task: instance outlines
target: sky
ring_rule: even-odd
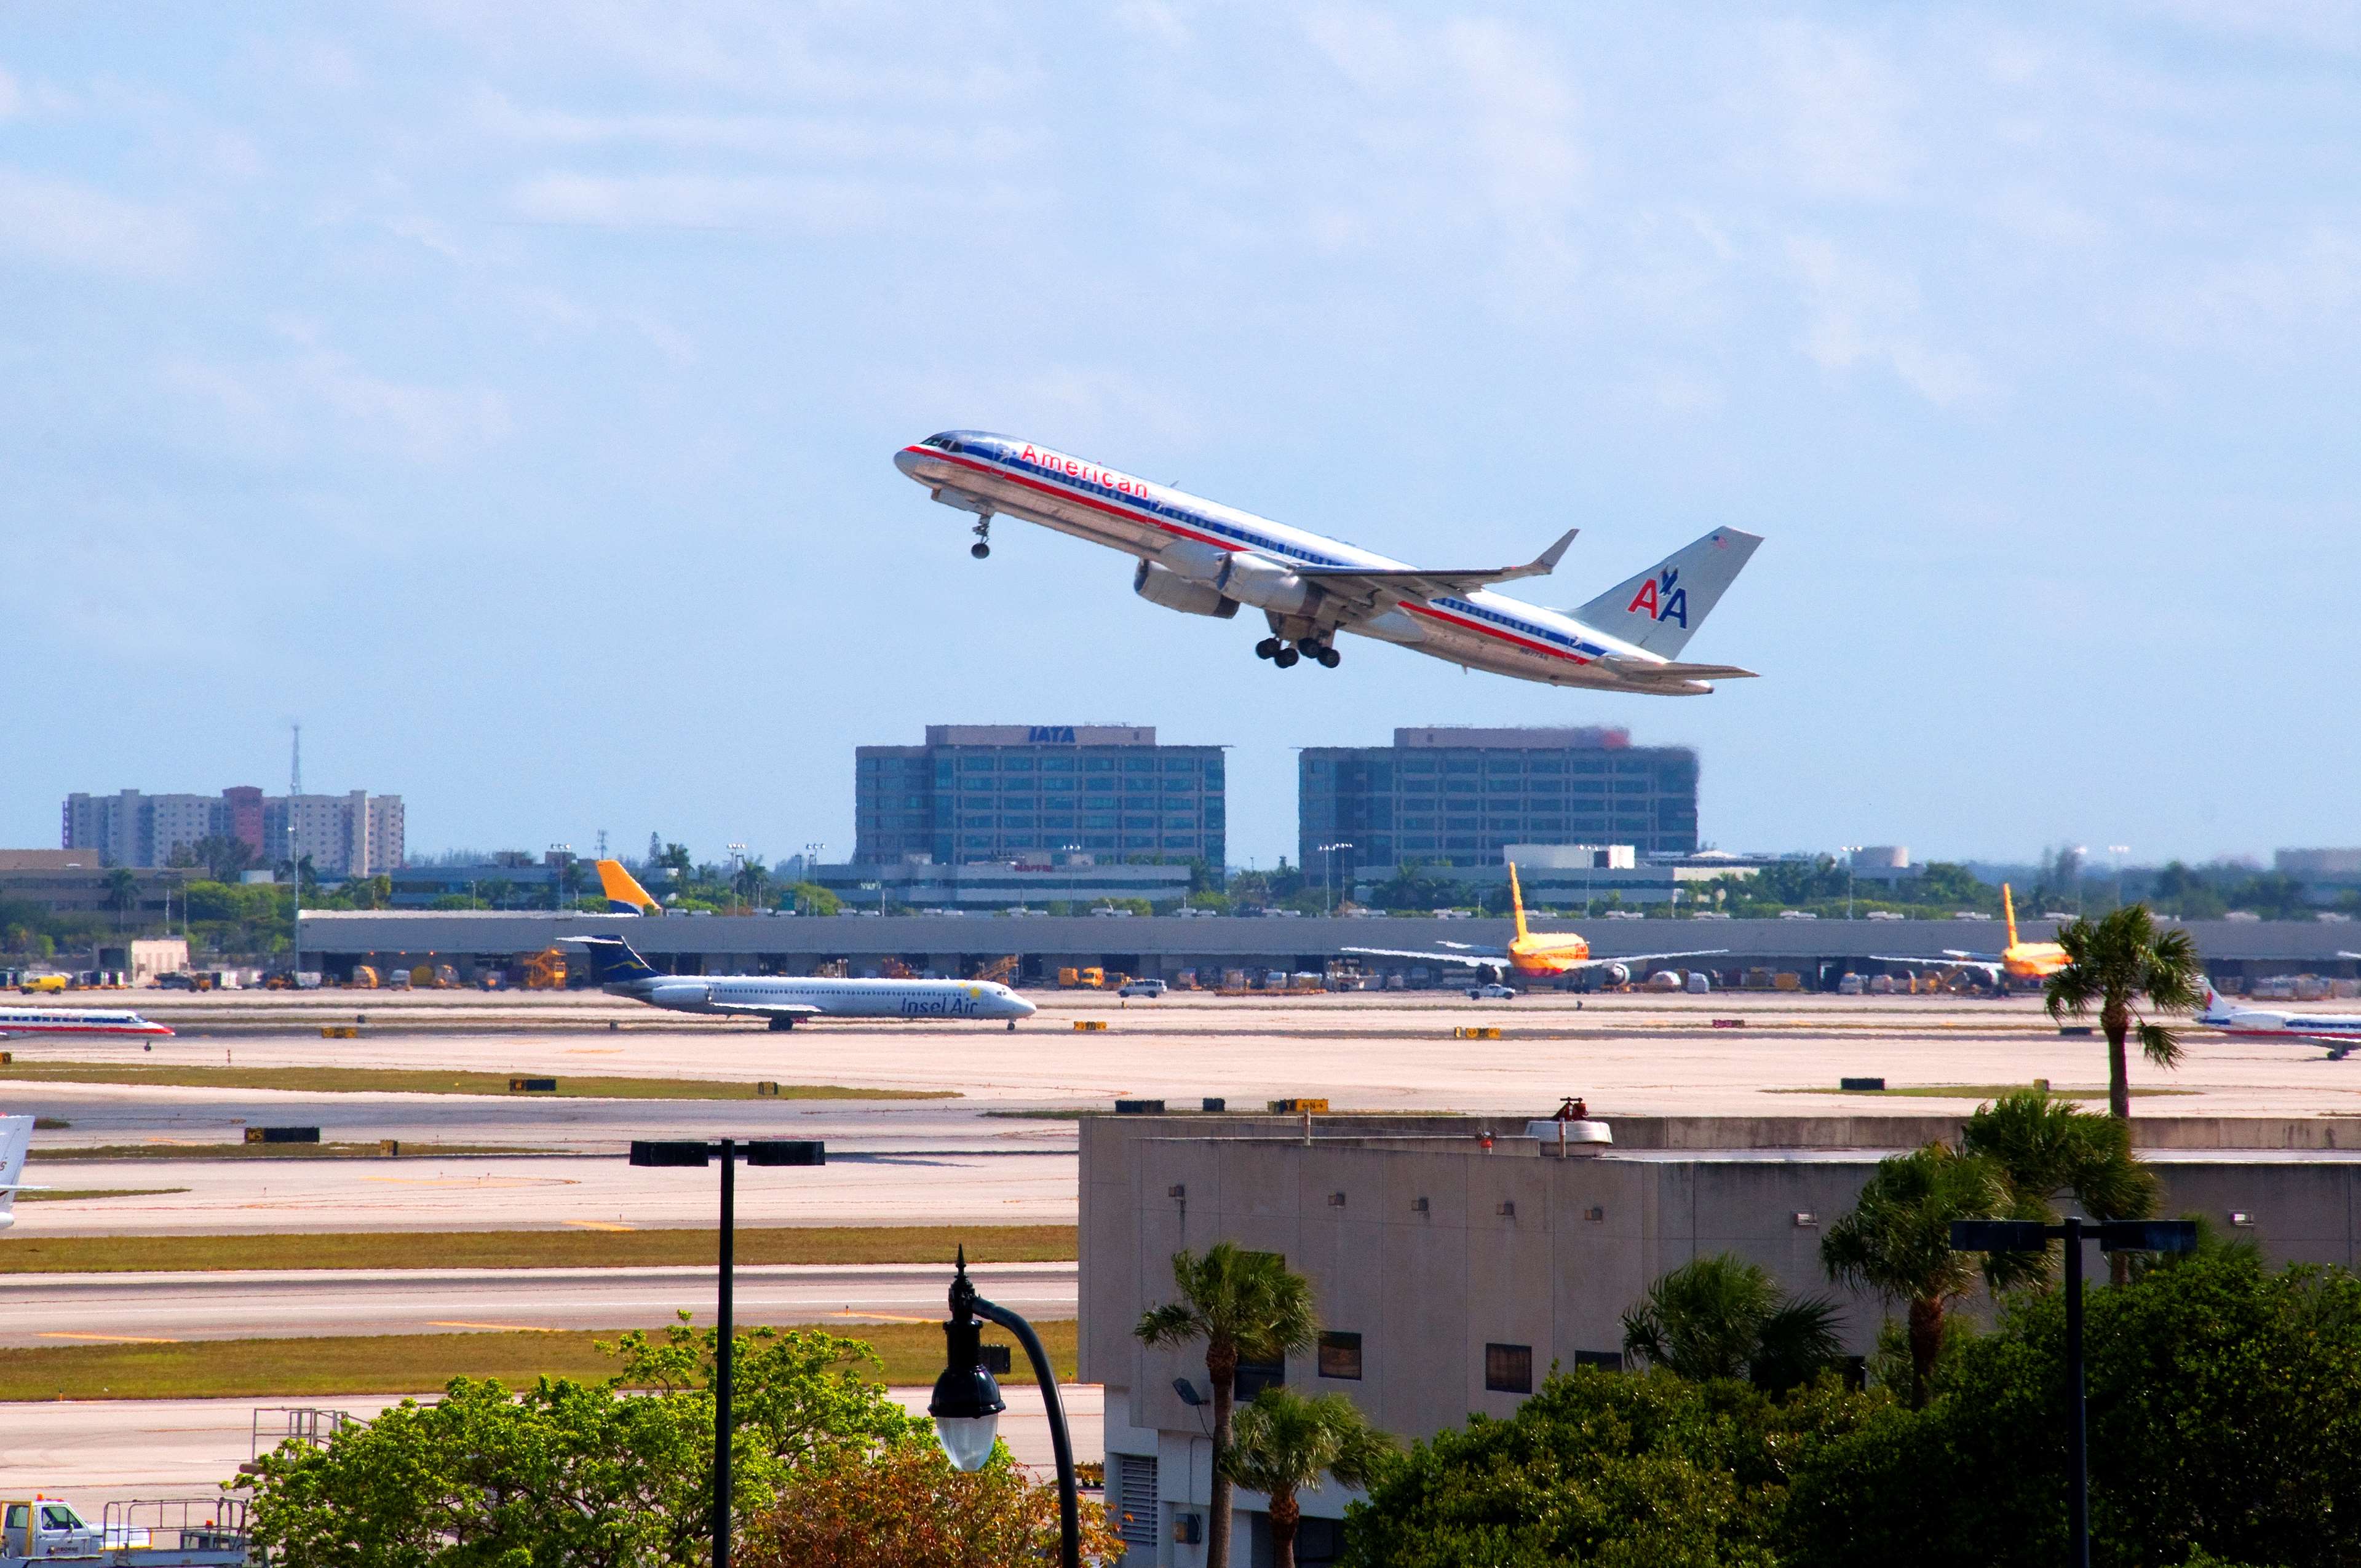
[[[1294,747],[1385,742],[1397,724],[1609,724],[1701,752],[1703,837],[1733,850],[1905,842],[1922,861],[2125,844],[2136,862],[2355,842],[2361,353],[2361,18],[2302,0],[2026,6],[1104,5],[964,7],[719,0],[488,6],[467,0],[392,0],[371,7],[16,5],[0,13],[0,845],[54,846],[66,793],[285,785],[290,721],[303,723],[305,787],[401,794],[412,852],[678,839],[701,855],[851,850],[852,747],[918,741],[928,722],[1150,723],[1171,741],[1230,745],[1231,860],[1268,865],[1294,848]],[[990,560],[889,461],[905,442],[952,427],[1004,431],[1425,565],[1518,562],[1579,526],[1557,575],[1509,591],[1573,606],[1716,525],[1768,540],[1684,655],[1763,672],[1701,698],[1610,696],[1523,684],[1349,639],[1339,671],[1254,660],[1258,627],[1176,615],[1133,598],[1126,558],[1005,521]]]

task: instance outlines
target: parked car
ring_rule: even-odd
[[[1128,981],[1118,989],[1117,994],[1124,998],[1160,998],[1168,990],[1167,982],[1157,978],[1138,978]]]

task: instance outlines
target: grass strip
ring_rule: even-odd
[[[522,1231],[59,1236],[13,1235],[0,1250],[0,1273],[470,1268],[603,1267],[712,1265],[718,1253],[718,1232],[710,1229],[558,1229]],[[1003,1226],[739,1227],[735,1255],[740,1264],[950,1264],[961,1245],[972,1263],[1067,1262],[1078,1258],[1075,1226],[1057,1225]]]
[[[332,1142],[317,1144],[247,1144],[241,1142],[191,1142],[158,1141],[141,1144],[43,1147],[31,1150],[27,1165],[49,1161],[202,1160],[337,1158],[390,1158],[379,1142]],[[567,1156],[577,1151],[545,1146],[410,1142],[399,1143],[403,1158]]]
[[[2035,1083],[2014,1084],[1949,1084],[1907,1085],[1877,1090],[1850,1090],[1836,1087],[1775,1088],[1769,1093],[1842,1095],[1850,1096],[1995,1100],[2010,1093],[2036,1089]],[[2109,1091],[2105,1086],[2048,1089],[2052,1098],[2073,1100],[2105,1100]],[[2134,1097],[2169,1097],[2198,1094],[2200,1091],[2185,1089],[2135,1087],[2129,1091]]]
[[[17,1202],[61,1201],[111,1198],[173,1195],[191,1191],[187,1187],[143,1188],[71,1189],[19,1191],[16,1195]]]
[[[68,1082],[339,1093],[359,1092],[481,1095],[520,1098],[598,1098],[647,1100],[927,1100],[960,1097],[957,1091],[875,1089],[835,1085],[778,1084],[775,1093],[758,1092],[757,1082],[669,1078],[557,1076],[555,1091],[511,1091],[508,1074],[456,1070],[328,1067],[241,1067],[169,1063],[41,1060],[0,1065],[0,1081]]]
[[[0,1400],[307,1397],[416,1393],[438,1390],[455,1376],[497,1377],[512,1387],[529,1386],[541,1375],[601,1382],[615,1372],[616,1361],[595,1345],[618,1339],[622,1330],[496,1332],[0,1348]],[[869,1376],[891,1386],[929,1386],[943,1367],[943,1332],[939,1323],[841,1323],[806,1325],[869,1343],[885,1362],[882,1375],[870,1368]],[[1064,1320],[1034,1323],[1062,1381],[1076,1376],[1076,1323]],[[1017,1382],[1028,1381],[1023,1350],[1013,1349]],[[986,1343],[1012,1343],[1002,1330],[985,1329]]]

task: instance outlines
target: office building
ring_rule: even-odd
[[[1085,855],[1097,861],[1203,860],[1220,867],[1226,854],[1224,760],[1221,747],[1159,745],[1154,727],[929,725],[920,747],[869,746],[856,750],[856,864],[881,865],[926,859],[946,865]]]
[[[290,797],[266,795],[256,786],[235,786],[215,795],[183,794],[152,795],[131,789],[100,795],[79,793],[68,796],[61,810],[63,848],[95,852],[108,867],[163,867],[206,838],[236,839],[265,864],[288,858],[291,814],[294,856],[311,856],[315,875],[326,877],[366,876],[401,865],[404,851],[403,803],[399,795],[371,795],[361,790],[335,795],[306,795]]]
[[[1340,883],[1411,861],[1460,867],[1498,866],[1510,844],[1631,845],[1640,856],[1693,854],[1698,845],[1697,755],[1686,747],[1634,747],[1621,728],[1398,728],[1391,747],[1306,748],[1300,758],[1299,863],[1312,875],[1326,875],[1332,852]]]

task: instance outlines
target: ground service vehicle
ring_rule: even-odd
[[[1138,998],[1156,999],[1164,995],[1168,988],[1164,981],[1153,978],[1138,978],[1128,981],[1118,989],[1118,995],[1126,998]]]

